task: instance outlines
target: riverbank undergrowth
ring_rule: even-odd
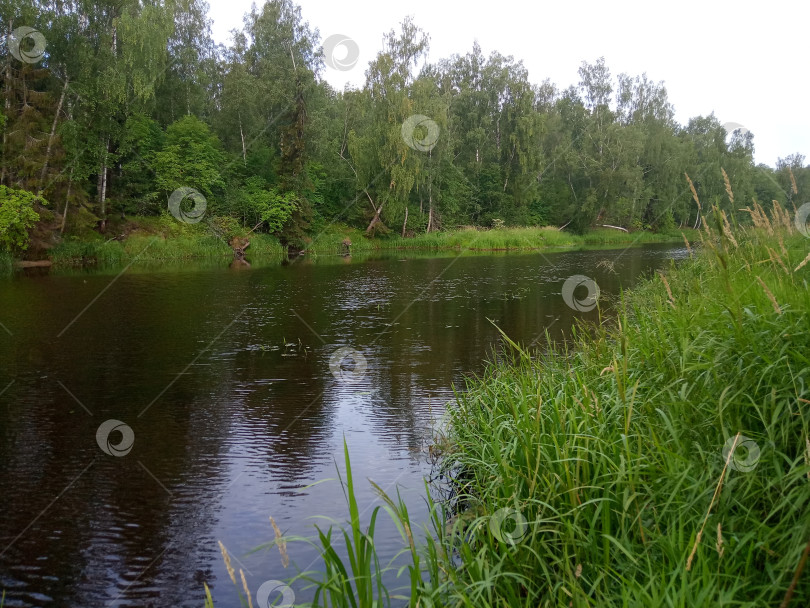
[[[447,232],[436,232],[404,238],[397,236],[367,238],[362,231],[340,226],[333,226],[314,237],[303,252],[316,256],[346,254],[345,239],[351,241],[349,253],[365,253],[390,250],[422,250],[426,251],[455,250],[485,251],[490,250],[527,250],[598,245],[682,242],[685,236],[691,240],[697,238],[693,230],[670,233],[635,232],[631,233],[608,229],[596,229],[584,235],[578,235],[552,228],[508,228],[485,230],[471,228]],[[133,218],[126,223],[127,234],[105,239],[95,233],[85,237],[64,240],[49,251],[49,258],[58,266],[75,266],[92,264],[119,265],[133,261],[231,258],[233,254],[227,243],[230,235],[217,232],[204,224],[186,225],[169,218]],[[282,259],[287,253],[277,239],[271,235],[255,232],[249,235],[250,246],[247,250],[247,259]]]

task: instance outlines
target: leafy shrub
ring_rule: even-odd
[[[16,249],[27,249],[29,242],[29,231],[41,217],[34,209],[34,203],[48,204],[44,199],[24,190],[13,189],[0,185],[0,247],[9,251]]]

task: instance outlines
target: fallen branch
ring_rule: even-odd
[[[630,231],[625,228],[617,226],[604,224],[600,224],[597,226],[604,227],[605,227],[619,230],[628,233]]]
[[[264,220],[262,220],[253,227],[245,236],[246,237],[248,236],[260,226],[263,224]]]

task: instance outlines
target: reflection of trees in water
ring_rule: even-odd
[[[154,289],[154,277],[140,276],[121,281],[123,297],[100,298],[54,347],[50,323],[15,336],[15,352],[3,354],[3,369],[17,370],[13,407],[0,412],[5,430],[0,439],[4,466],[0,493],[13,498],[3,515],[2,536],[10,541],[30,524],[36,514],[46,510],[1,558],[5,570],[32,589],[64,605],[91,605],[110,600],[121,591],[123,603],[159,597],[169,604],[200,603],[202,573],[196,570],[214,546],[206,531],[213,528],[218,492],[230,481],[222,455],[233,419],[225,396],[232,365],[215,359],[216,346],[183,375],[177,375],[231,320],[225,307],[213,315],[199,315],[203,287],[188,289],[183,280],[168,289]],[[120,459],[103,454],[95,443],[97,425],[109,418],[121,419],[135,430],[134,451]],[[60,300],[34,300],[28,305],[45,319],[71,316],[87,304],[87,290],[79,289]],[[26,596],[29,603],[43,601],[9,585],[9,599]],[[61,381],[94,413],[90,417],[56,381]],[[160,395],[153,405],[139,417],[146,405]],[[229,343],[226,335],[218,348]],[[65,317],[57,331],[71,319]]]
[[[280,355],[292,353],[275,350],[239,352],[234,361],[235,377],[232,386],[232,396],[242,404],[235,408],[240,418],[238,431],[250,456],[261,459],[274,474],[289,482],[306,477],[316,461],[318,446],[322,444],[330,428],[329,412],[324,408],[322,395],[324,383],[321,377],[323,363],[315,360],[319,357],[312,352],[284,358]]]
[[[133,380],[117,368],[99,368],[63,352],[48,364],[48,378],[21,378],[16,384],[15,409],[4,414],[2,495],[11,498],[4,512],[1,537],[11,539],[25,531],[2,558],[3,569],[32,590],[62,605],[93,605],[112,600],[119,591],[124,602],[148,597],[171,601],[173,592],[178,605],[196,595],[195,570],[204,547],[206,530],[212,528],[214,499],[217,480],[226,481],[219,459],[220,434],[211,428],[225,428],[216,415],[206,417],[205,428],[201,428],[197,408],[207,388],[204,383],[180,386],[140,419],[136,415],[146,404],[143,395],[155,395],[166,386],[143,381],[134,391]],[[135,430],[135,449],[122,459],[103,454],[95,442],[95,434],[99,424],[110,417],[124,420]],[[10,584],[8,601],[20,597],[35,605],[44,600]],[[94,413],[91,417],[55,381],[61,380]],[[137,579],[154,559],[149,577]],[[181,580],[182,584],[168,584],[169,577]],[[180,596],[180,587],[191,590]],[[26,530],[38,513],[43,514]]]

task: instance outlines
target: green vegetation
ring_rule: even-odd
[[[483,379],[471,381],[452,412],[445,462],[452,463],[466,510],[461,521],[478,530],[473,541],[460,549],[465,567],[452,571],[447,605],[523,605],[640,606],[777,605],[784,597],[810,537],[810,423],[804,379],[810,368],[808,271],[792,272],[808,254],[805,239],[788,240],[782,254],[776,241],[755,233],[736,248],[725,239],[679,270],[675,268],[624,298],[617,326],[582,331],[568,349],[533,358],[516,347],[512,362],[494,365]],[[486,520],[503,508],[516,509],[528,524],[514,547],[487,533]],[[755,469],[728,466],[723,450],[739,433],[752,439],[761,451]],[[810,596],[810,579],[805,578],[796,590],[795,606],[806,605]],[[755,454],[741,447],[734,457],[754,463]]]
[[[157,217],[142,217],[111,223],[108,232],[112,234],[119,234],[118,240],[108,240],[92,231],[77,238],[65,239],[48,253],[56,265],[71,265],[94,264],[115,265],[134,261],[201,259],[212,258],[233,259],[233,250],[226,243],[235,236],[246,237],[248,231],[224,218],[214,218],[207,223],[187,224],[175,221],[168,213]],[[249,253],[262,258],[282,258],[286,253],[275,237],[263,233],[254,233],[249,235],[250,244]]]
[[[582,236],[550,227],[540,227],[485,229],[468,228],[422,234],[409,238],[393,236],[370,239],[365,237],[361,230],[333,227],[306,245],[305,251],[313,253],[340,253],[344,251],[343,241],[348,238],[351,242],[351,251],[369,251],[390,249],[415,250],[465,249],[472,250],[523,250],[572,247],[587,245],[618,244],[638,244],[654,242],[683,242],[685,235],[688,240],[697,239],[697,232],[691,229],[666,233],[641,232],[629,233],[608,229],[591,230]]]
[[[233,258],[232,249],[225,243],[232,237],[250,238],[250,246],[246,253],[249,260],[281,259],[287,254],[278,239],[268,234],[255,232],[249,235],[241,226],[215,220],[209,223],[187,224],[176,222],[168,215],[133,218],[124,223],[110,223],[109,233],[113,234],[113,228],[129,232],[118,240],[107,240],[92,231],[84,238],[65,239],[48,253],[56,266],[96,264],[112,266],[138,261]],[[342,254],[346,252],[345,239],[351,240],[350,252],[356,255],[395,250],[418,250],[429,251],[450,250],[489,251],[580,247],[588,245],[639,244],[654,242],[683,242],[685,235],[690,241],[697,238],[697,232],[691,229],[669,233],[636,232],[628,233],[607,229],[593,230],[581,236],[553,228],[506,228],[485,230],[470,228],[454,231],[429,233],[410,238],[395,236],[369,238],[360,230],[342,226],[332,226],[305,244],[305,252],[313,256]]]
[[[27,249],[29,240],[28,231],[36,224],[40,216],[34,209],[35,203],[47,204],[47,202],[26,191],[10,188],[0,184],[0,250],[10,251],[14,249]]]
[[[205,236],[165,238],[158,236],[134,236],[123,241],[95,242],[68,241],[61,244],[50,253],[55,264],[75,265],[90,263],[120,264],[135,260],[170,260],[204,258],[215,258],[232,259],[233,250],[215,236]],[[262,257],[282,257],[286,253],[275,238],[266,235],[251,236],[250,254]]]
[[[252,8],[228,46],[214,45],[204,0],[149,4],[128,0],[106,7],[23,0],[0,7],[0,30],[31,26],[47,40],[46,54],[23,61],[2,44],[4,110],[0,114],[0,184],[55,202],[53,213],[39,222],[38,236],[45,244],[28,253],[34,258],[55,239],[93,240],[91,232],[108,239],[118,216],[160,216],[173,201],[181,221],[230,220],[242,228],[272,235],[286,248],[298,251],[330,225],[341,224],[370,235],[426,236],[426,247],[466,247],[470,235],[431,236],[461,226],[492,227],[565,226],[577,235],[604,224],[666,233],[698,225],[698,214],[681,179],[688,171],[701,198],[719,205],[734,223],[751,223],[723,194],[722,169],[736,185],[739,200],[789,207],[805,202],[810,191],[810,169],[798,153],[779,159],[775,168],[753,164],[754,134],[708,115],[677,124],[665,85],[643,75],[611,74],[603,57],[581,65],[570,87],[532,83],[522,61],[493,51],[487,58],[476,43],[470,51],[426,64],[430,37],[409,18],[383,36],[383,47],[366,66],[363,88],[334,91],[323,78],[328,51],[292,0],[271,0]],[[520,237],[486,235],[481,248],[516,247]],[[2,223],[0,239],[19,241]]]
[[[701,252],[621,297],[617,318],[579,327],[570,343],[532,354],[505,336],[506,355],[479,378],[470,379],[450,411],[446,434],[437,440],[443,472],[452,479],[453,501],[431,505],[433,532],[419,540],[403,504],[380,493],[405,542],[403,553],[411,559],[407,584],[409,606],[776,606],[806,606],[810,600],[810,576],[801,570],[810,541],[810,389],[805,380],[810,368],[810,258],[808,240],[793,232],[790,216],[777,207],[769,220],[758,207],[750,211],[757,228],[733,232],[725,215],[714,206],[710,225],[703,226]],[[326,573],[301,575],[318,589],[315,605],[365,607],[387,605],[394,595],[383,587],[380,567],[373,547],[375,512],[367,529],[358,520],[347,454],[350,532],[343,532],[351,554],[347,563],[334,548],[331,531],[319,533]]]

